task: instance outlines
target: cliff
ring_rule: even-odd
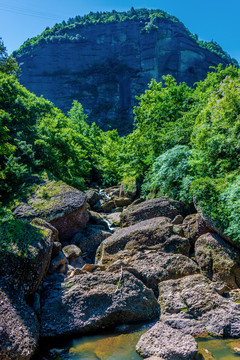
[[[224,52],[211,51],[204,47],[176,18],[168,16],[159,16],[148,11],[148,15],[144,17],[135,14],[120,21],[115,20],[102,22],[96,21],[87,23],[75,22],[67,26],[65,24],[45,31],[41,36],[28,41],[14,55],[21,67],[21,83],[29,90],[50,100],[66,113],[70,108],[74,99],[79,101],[88,115],[90,122],[94,121],[105,130],[116,128],[123,134],[131,130],[133,117],[132,108],[136,103],[135,96],[143,93],[152,78],[161,80],[162,75],[170,74],[174,76],[178,82],[185,81],[189,86],[204,78],[209,70],[209,66],[215,66],[221,62],[225,65],[231,61]]]

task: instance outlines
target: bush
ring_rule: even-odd
[[[188,161],[191,151],[187,146],[181,145],[177,145],[156,158],[150,170],[145,177],[144,182],[142,188],[142,193],[146,196],[150,197],[161,196],[166,195],[173,198],[188,202],[191,202],[191,197],[189,194],[188,189],[191,182],[190,173],[190,167]]]

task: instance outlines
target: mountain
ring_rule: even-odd
[[[83,17],[77,16],[73,19],[57,24],[51,29],[47,28],[41,35],[27,41],[13,54],[21,67],[21,74],[20,81],[27,89],[52,101],[58,107],[66,112],[71,108],[72,102],[76,99],[82,104],[90,122],[94,121],[105,130],[117,128],[122,135],[132,130],[133,116],[132,110],[136,102],[135,97],[143,93],[152,77],[160,81],[163,75],[170,74],[174,76],[178,82],[185,81],[189,86],[205,78],[210,66],[215,66],[220,63],[224,65],[236,62],[214,42],[206,43],[200,41],[176,18],[160,10],[132,9],[126,12],[91,13]]]

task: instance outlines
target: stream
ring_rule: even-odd
[[[113,332],[106,332],[100,335],[92,335],[80,337],[76,337],[65,344],[64,350],[59,350],[59,355],[55,357],[51,357],[51,359],[58,360],[141,360],[142,358],[135,352],[135,347],[142,334],[152,327],[155,323],[151,323],[139,325],[133,325],[121,326]],[[223,339],[207,337],[209,338],[196,338],[199,348],[207,349],[215,358],[207,357],[206,360],[210,360],[214,359],[219,360],[235,360],[240,357],[240,355],[235,353],[231,350],[231,346],[237,341],[236,346],[240,348],[240,341],[235,339]],[[127,332],[124,332],[125,328]]]

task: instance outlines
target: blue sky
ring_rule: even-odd
[[[120,11],[128,10],[132,6],[135,8],[142,8],[142,7],[154,9],[159,8],[179,18],[192,33],[198,34],[199,38],[203,40],[209,41],[213,40],[218,42],[229,54],[240,62],[240,28],[239,24],[240,14],[240,0],[144,0],[56,0],[0,0],[0,36],[3,40],[9,54],[20,47],[24,41],[41,33],[47,26],[51,27],[56,23],[61,22],[77,15],[83,15],[93,11],[110,11],[113,9]]]

